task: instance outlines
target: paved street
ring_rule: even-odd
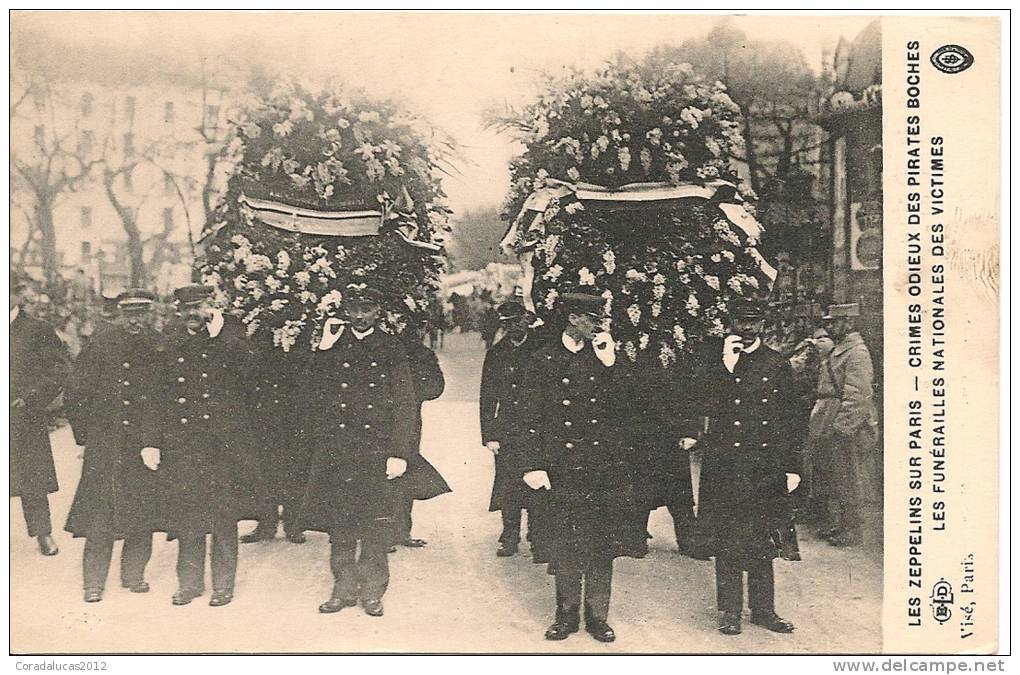
[[[60,555],[45,559],[26,535],[18,501],[11,501],[11,649],[16,652],[288,652],[406,651],[479,652],[875,652],[881,649],[881,570],[878,558],[856,549],[837,550],[802,535],[803,563],[777,561],[777,609],[799,627],[794,635],[776,635],[748,624],[740,637],[717,634],[712,564],[677,556],[668,513],[660,509],[651,520],[651,554],[644,560],[618,559],[610,621],[619,636],[616,644],[600,645],[582,632],[561,643],[546,642],[542,636],[553,615],[552,578],[525,553],[509,560],[494,557],[500,517],[486,512],[493,459],[480,445],[476,403],[483,347],[476,334],[448,336],[440,360],[448,382],[445,396],[425,405],[423,451],[450,482],[455,492],[415,506],[415,536],[429,540],[426,549],[401,549],[391,556],[391,580],[383,618],[372,618],[353,608],[326,617],[315,610],[330,593],[327,537],[313,533],[305,545],[291,545],[281,538],[271,543],[242,545],[235,601],[225,608],[209,608],[208,595],[186,607],[171,607],[176,547],[158,534],[147,576],[153,591],[137,596],[118,587],[115,561],[104,602],[87,605],[81,601],[81,541],[61,532],[80,471],[79,451],[66,427],[52,435],[61,489],[51,500]]]

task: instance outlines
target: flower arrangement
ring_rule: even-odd
[[[681,361],[710,336],[722,336],[731,301],[740,298],[760,298],[771,282],[768,267],[756,250],[758,231],[740,227],[720,201],[743,202],[738,194],[753,197],[742,185],[729,159],[742,148],[739,112],[720,83],[708,83],[697,77],[689,66],[653,71],[635,66],[610,66],[590,77],[577,72],[547,81],[543,95],[520,112],[510,112],[496,122],[526,145],[524,153],[510,164],[511,188],[505,204],[507,215],[519,217],[505,243],[533,268],[532,299],[539,314],[553,312],[564,292],[597,290],[605,299],[607,322],[617,344],[630,361],[656,359],[664,368]],[[528,199],[553,185],[574,188],[588,184],[609,190],[637,184],[704,187],[706,197],[611,205],[577,198],[571,190],[563,190],[534,213]],[[753,221],[741,204],[739,214]]]
[[[243,320],[249,335],[267,339],[284,351],[317,342],[327,319],[338,315],[345,290],[350,283],[373,285],[385,294],[384,329],[401,333],[408,324],[430,319],[444,259],[441,250],[449,212],[436,170],[443,157],[435,148],[433,131],[394,104],[334,92],[312,93],[286,82],[264,97],[251,101],[232,123],[231,139],[223,153],[232,168],[225,191],[204,236],[203,280],[215,286],[217,303]],[[250,205],[252,198],[282,203],[293,209],[364,214],[379,230],[371,236],[315,235],[272,226]]]

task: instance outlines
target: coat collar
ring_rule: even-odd
[[[839,344],[835,346],[832,352],[833,356],[838,356],[859,345],[863,345],[864,343],[863,339],[859,332],[855,332],[849,333]]]

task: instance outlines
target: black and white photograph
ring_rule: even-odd
[[[918,225],[929,248],[930,162],[941,143],[926,113],[890,95],[887,22],[877,15],[333,11],[58,11],[11,11],[10,28],[10,650],[12,654],[482,653],[487,654],[879,654],[898,650],[890,620],[957,631],[969,584],[925,566],[917,603],[889,598],[887,571],[921,576],[921,534],[887,536],[888,518],[915,518],[898,490],[915,489],[906,431],[887,434],[886,417],[905,423],[914,401],[886,399],[886,380],[925,390],[942,352],[890,349],[915,314],[939,331],[934,259],[920,266],[915,295],[905,225]],[[884,130],[916,113],[924,152],[920,220],[891,218],[890,170],[914,170]],[[926,38],[917,49],[924,80],[965,81],[999,52],[971,41],[947,52]],[[989,316],[998,317],[997,229],[989,248],[954,240]],[[918,454],[940,493],[939,414],[917,404]],[[925,541],[964,510],[965,492],[941,502],[924,487]],[[903,16],[896,28],[896,67],[914,72],[898,36],[910,26]],[[953,480],[965,449],[955,435],[946,462]],[[946,382],[968,367],[958,346]],[[996,18],[977,25],[999,38]],[[995,584],[991,561],[978,578]],[[931,649],[966,652],[967,642]]]

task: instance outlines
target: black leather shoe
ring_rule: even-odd
[[[208,604],[213,607],[218,607],[228,605],[233,599],[234,595],[232,590],[214,590]]]
[[[518,551],[518,545],[502,542],[497,549],[496,555],[499,557],[510,557],[515,555]]]
[[[89,603],[101,602],[103,595],[103,589],[98,589],[93,588],[89,589],[84,589],[84,602]]]
[[[557,621],[549,627],[545,633],[545,640],[558,641],[563,640],[579,630],[579,625],[560,621]]]
[[[396,552],[397,550],[397,546],[395,545],[393,545],[386,551],[391,554]]]
[[[319,613],[327,614],[336,613],[347,607],[353,607],[357,605],[357,601],[353,599],[332,597],[330,599],[320,605],[318,609]]]
[[[796,627],[789,621],[780,617],[773,612],[767,613],[758,613],[752,612],[750,622],[753,624],[761,626],[773,632],[780,633],[793,633]]]
[[[202,595],[201,591],[186,589],[180,589],[172,597],[172,604],[176,606],[180,606],[189,604],[196,598]]]
[[[741,619],[739,613],[728,612],[724,612],[721,617],[718,631],[725,635],[737,635],[741,633]]]
[[[148,583],[143,580],[142,581],[132,582],[123,582],[122,587],[127,589],[133,593],[146,593],[150,591],[150,587]]]
[[[57,554],[59,550],[52,536],[48,534],[46,535],[42,535],[37,538],[40,552],[45,556],[53,556]]]
[[[608,623],[602,620],[590,620],[586,622],[585,629],[592,637],[598,641],[607,643],[615,641],[616,638],[615,633]]]
[[[271,532],[261,527],[256,527],[254,530],[246,534],[242,535],[239,539],[241,543],[255,543],[265,541],[272,541],[275,537],[275,531]]]
[[[304,544],[307,540],[306,536],[304,532],[297,532],[295,533],[287,534],[287,539],[290,543],[297,544]]]
[[[423,547],[427,545],[426,541],[422,539],[414,538],[410,537],[401,542],[402,546],[410,548],[419,548]]]
[[[384,613],[383,604],[381,600],[365,600],[363,603],[363,607],[365,614],[375,617],[381,617]]]

